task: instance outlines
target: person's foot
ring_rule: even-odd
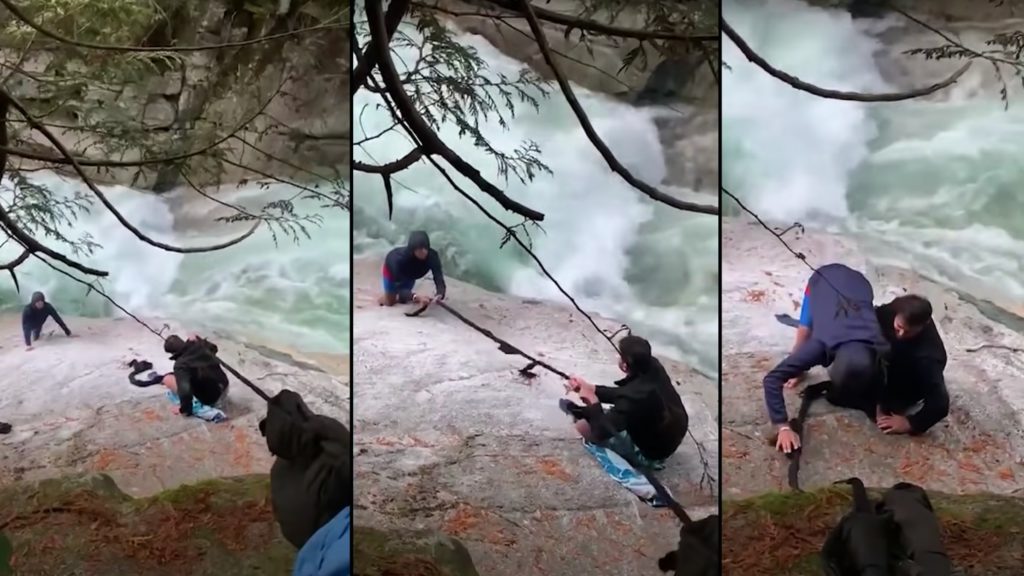
[[[571,416],[577,419],[581,419],[584,407],[577,404],[567,399],[564,398],[559,400],[558,404],[561,411],[566,414]]]
[[[8,423],[4,422],[0,422],[0,434],[7,434],[11,432],[12,430],[12,425]]]

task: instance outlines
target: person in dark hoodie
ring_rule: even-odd
[[[440,257],[436,250],[431,248],[428,234],[423,231],[412,231],[409,236],[406,246],[393,248],[386,256],[382,270],[384,295],[378,300],[381,305],[392,306],[397,303],[426,303],[432,299],[413,294],[415,282],[425,276],[428,272],[432,274],[437,300],[443,300],[446,295],[446,287]]]
[[[771,423],[778,427],[776,448],[788,454],[800,446],[799,435],[790,427],[782,387],[792,384],[814,366],[828,366],[831,383],[826,397],[833,405],[863,410],[871,416],[876,412],[873,402],[876,393],[873,389],[880,382],[882,364],[888,353],[889,346],[882,333],[873,303],[873,288],[864,275],[842,264],[828,264],[817,269],[807,283],[796,344],[790,354],[763,378],[765,401]]]
[[[48,318],[52,318],[69,338],[72,333],[60,316],[54,306],[47,302],[43,293],[38,291],[33,293],[29,304],[25,306],[22,315],[22,326],[26,350],[33,350],[33,343],[39,339],[42,328]]]
[[[671,379],[658,359],[652,356],[649,341],[629,334],[619,342],[619,368],[627,376],[615,383],[615,387],[592,385],[576,375],[570,379],[569,389],[579,395],[585,406],[580,406],[563,399],[560,407],[575,418],[577,431],[587,440],[595,444],[604,445],[620,455],[632,464],[655,469],[678,449],[688,430],[688,415]],[[605,411],[601,404],[610,404],[612,409]]]
[[[883,334],[891,346],[885,381],[876,400],[876,425],[886,434],[922,434],[947,417],[949,410],[949,397],[944,378],[947,356],[943,343],[932,317],[932,304],[923,297],[911,294],[898,297],[889,303],[878,307],[876,313]]]
[[[192,336],[186,341],[176,335],[171,335],[165,340],[164,349],[173,361],[173,372],[164,376],[163,384],[180,398],[179,413],[184,416],[191,416],[193,412],[193,398],[207,406],[214,406],[228,390],[228,379],[217,357],[218,347],[211,342],[198,336]]]

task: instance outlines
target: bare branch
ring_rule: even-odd
[[[70,161],[71,166],[90,190],[119,222],[123,226],[139,239],[148,244],[166,251],[180,253],[196,253],[218,251],[237,244],[248,238],[259,228],[260,222],[256,222],[249,230],[240,236],[226,242],[209,246],[193,247],[179,247],[160,242],[148,236],[136,227],[122,215],[106,196],[93,182],[63,144],[49,129],[38,122],[21,103],[4,88],[0,86],[0,96],[4,99],[36,130],[41,134]]]
[[[411,166],[420,160],[424,154],[421,148],[417,147],[412,150],[397,160],[381,165],[374,165],[356,161],[352,162],[353,170],[362,172],[380,174],[392,174],[403,170]]]
[[[944,80],[940,82],[927,87],[902,92],[886,93],[868,93],[834,90],[820,87],[802,80],[774,67],[752,49],[746,42],[723,18],[720,23],[723,34],[731,40],[746,58],[771,76],[787,84],[796,89],[827,99],[864,102],[892,102],[908,100],[923,97],[943,89],[955,83],[966,71],[971,66],[970,62],[966,64]]]
[[[546,36],[528,0],[520,0],[523,11],[536,41],[545,61],[555,77],[567,102],[577,118],[587,137],[605,160],[611,170],[618,174],[623,180],[652,199],[677,209],[687,211],[713,215],[719,214],[719,208],[715,206],[705,205],[684,201],[660,191],[634,176],[614,155],[597,133],[579,102],[576,98],[571,85],[559,67],[550,51]]]

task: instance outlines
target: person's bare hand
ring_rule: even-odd
[[[787,426],[786,426],[779,429],[776,445],[776,449],[786,454],[789,454],[800,447],[800,439],[799,435]]]
[[[595,387],[589,383],[583,382],[577,392],[582,401],[583,401],[587,404],[597,404],[598,400]]]
[[[911,432],[911,425],[906,417],[899,415],[885,415],[877,419],[878,428],[885,434],[906,434]]]
[[[789,389],[795,388],[797,386],[804,380],[806,374],[801,374],[788,380],[784,383],[784,388]]]
[[[567,390],[571,392],[578,392],[582,384],[586,384],[586,382],[583,378],[576,375],[574,375],[569,378],[567,386]]]

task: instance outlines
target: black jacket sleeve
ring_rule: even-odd
[[[438,254],[435,250],[431,250],[429,254],[429,265],[435,286],[436,295],[443,298],[446,293],[446,287],[440,258]]]
[[[922,380],[919,384],[925,392],[923,399],[923,407],[917,412],[907,417],[911,427],[911,433],[915,435],[923,434],[936,424],[947,417],[949,410],[949,397],[943,376],[944,362],[935,358],[922,360],[917,372]]]
[[[599,403],[586,406],[583,411],[583,416],[590,426],[591,432],[591,441],[598,443],[605,442],[622,431],[626,429],[627,417],[632,407],[632,399],[615,388],[596,385],[595,389]],[[614,406],[606,413],[600,403],[610,403]]]
[[[180,402],[180,414],[184,416],[189,416],[193,415],[193,398],[191,377],[189,370],[176,367],[173,371],[176,383],[177,392]]]
[[[26,346],[31,346],[32,342],[31,339],[31,335],[33,328],[31,320],[29,307],[26,306],[22,314],[22,326],[24,339]]]
[[[72,333],[60,316],[55,308],[50,303],[46,303],[46,310],[48,314],[62,329],[66,335],[70,335]]]

